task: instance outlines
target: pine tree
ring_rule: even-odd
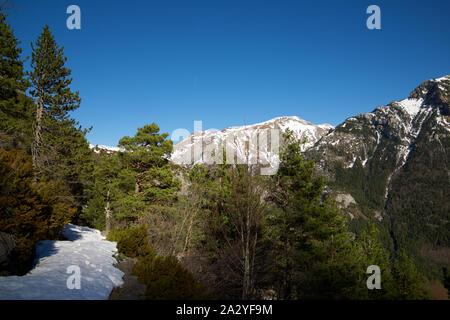
[[[12,148],[22,144],[24,149],[28,143],[27,137],[30,133],[31,104],[25,95],[27,87],[27,83],[24,77],[23,62],[20,57],[22,51],[19,47],[19,42],[15,37],[12,28],[7,24],[5,14],[0,11],[0,108],[0,147]]]
[[[67,59],[63,54],[63,47],[58,46],[47,24],[35,43],[31,43],[32,50],[31,71],[27,73],[31,87],[30,92],[31,96],[35,98],[36,108],[34,126],[34,140],[32,148],[33,166],[35,170],[34,182],[39,179],[57,181],[67,186],[76,202],[79,213],[87,200],[84,190],[91,182],[91,176],[93,168],[93,161],[92,154],[85,136],[89,130],[82,129],[76,121],[70,117],[70,112],[76,110],[80,104],[79,92],[71,92],[70,86],[72,79],[70,78],[71,70],[65,67]]]
[[[310,161],[304,161],[300,151],[301,142],[294,139],[292,132],[288,130],[284,136],[284,146],[280,155],[280,165],[277,174],[273,176],[273,185],[271,195],[272,200],[278,209],[270,218],[271,232],[271,238],[274,243],[275,267],[275,281],[281,284],[278,289],[280,298],[284,299],[305,298],[346,298],[354,296],[358,281],[354,275],[357,271],[357,262],[354,258],[356,251],[349,238],[347,227],[332,199],[322,200],[323,192],[326,182],[323,177],[315,175],[314,163]]]
[[[87,206],[83,211],[82,219],[92,226],[98,229],[105,230],[107,234],[112,229],[114,220],[120,220],[129,217],[133,209],[142,205],[142,200],[140,197],[136,198],[134,192],[135,178],[135,174],[133,170],[126,168],[118,153],[109,154],[101,150],[93,172],[93,183],[90,187],[87,192],[89,199]]]
[[[44,130],[48,130],[50,126],[55,125],[55,121],[65,121],[67,126],[74,125],[73,121],[69,120],[69,112],[78,108],[80,104],[79,92],[73,93],[69,87],[72,81],[70,77],[71,70],[65,67],[67,59],[63,54],[63,47],[59,48],[47,24],[35,44],[31,44],[32,49],[31,70],[28,74],[31,86],[30,95],[36,99],[36,107],[34,133],[34,141],[32,151],[33,161],[33,165],[38,173],[44,164],[44,151],[47,146],[43,138],[43,134]]]
[[[399,251],[398,256],[394,262],[391,273],[392,273],[392,281],[387,288],[387,296],[389,299],[400,300],[417,300],[430,299],[430,292],[423,286],[426,281],[426,279],[417,269],[412,258],[407,256],[406,252],[403,249]]]
[[[172,203],[180,186],[180,182],[174,177],[168,162],[168,158],[173,148],[173,144],[171,140],[167,140],[168,133],[159,133],[160,128],[154,123],[150,125],[146,125],[138,130],[134,137],[125,136],[119,142],[119,146],[125,149],[123,155],[126,161],[136,173],[135,190],[136,195],[140,194],[143,195],[144,199],[152,204],[167,204]]]
[[[292,299],[294,296],[294,284],[296,275],[295,256],[296,247],[302,242],[306,242],[303,236],[304,232],[303,228],[307,220],[307,210],[312,210],[313,202],[320,197],[324,184],[324,180],[320,178],[313,179],[313,173],[314,167],[313,163],[304,161],[300,153],[300,141],[295,141],[291,132],[287,131],[284,137],[284,147],[281,151],[280,156],[280,165],[276,175],[273,176],[271,197],[273,202],[279,210],[271,217],[272,232],[272,240],[275,246],[274,250],[276,257],[276,264],[274,272],[276,277],[275,281],[279,283],[278,294],[281,299]]]
[[[18,39],[14,35],[13,29],[7,23],[5,14],[0,11],[0,53],[1,57],[0,64],[0,91],[2,100],[6,99],[12,96],[16,96],[18,92],[22,92],[23,95],[26,88],[26,82],[24,79],[23,62],[20,57],[22,49],[18,47],[19,43]]]
[[[392,277],[390,271],[390,266],[389,253],[383,245],[379,236],[379,231],[373,222],[369,221],[365,230],[363,230],[357,237],[355,241],[359,254],[357,255],[359,264],[359,272],[355,275],[358,279],[361,288],[359,296],[359,299],[371,299],[378,300],[387,298],[387,292],[386,288],[390,287],[392,283]],[[373,265],[378,266],[380,269],[381,289],[376,289],[368,290],[366,283],[368,275],[366,272],[367,268]]]

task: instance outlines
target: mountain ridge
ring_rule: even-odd
[[[449,265],[450,255],[449,215],[450,209],[450,172],[449,168],[450,142],[450,75],[425,81],[411,91],[407,98],[374,108],[371,112],[358,114],[348,118],[336,126],[321,128],[297,117],[278,117],[259,124],[235,127],[217,132],[205,132],[194,134],[174,146],[175,158],[187,154],[196,146],[208,147],[202,137],[209,141],[216,135],[220,138],[238,132],[238,139],[229,144],[238,155],[248,155],[244,160],[264,159],[273,167],[277,167],[278,158],[272,152],[249,147],[244,141],[251,141],[251,135],[260,134],[263,128],[293,129],[295,137],[307,139],[302,148],[304,158],[315,161],[318,174],[324,175],[329,181],[328,195],[333,197],[341,208],[341,212],[348,217],[352,231],[358,232],[367,220],[374,219],[379,224],[384,242],[393,255],[397,247],[406,248],[419,262],[420,269],[428,275],[439,277],[441,265]],[[186,157],[187,166],[197,163],[209,164],[211,159],[203,155],[196,160]]]

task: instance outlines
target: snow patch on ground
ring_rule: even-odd
[[[0,300],[19,300],[23,299],[32,300],[82,300],[86,299],[93,300],[104,300],[108,298],[113,288],[123,284],[123,272],[113,266],[118,262],[114,257],[117,253],[116,242],[106,241],[99,231],[94,229],[68,224],[65,228],[63,233],[68,241],[41,241],[36,246],[36,257],[34,269],[24,276],[16,276],[0,277]],[[67,285],[67,279],[75,273],[67,273],[68,266],[76,266],[80,267],[81,283],[80,289],[69,289]]]

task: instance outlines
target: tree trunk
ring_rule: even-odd
[[[42,143],[41,138],[42,125],[43,107],[44,107],[41,99],[37,97],[37,105],[35,121],[35,125],[34,140],[32,150],[32,160],[34,171],[35,169],[34,174],[33,181],[36,182],[37,180],[38,170],[40,165],[39,161],[40,155],[40,151],[39,149]]]
[[[190,254],[190,243],[192,234],[192,230],[194,221],[196,214],[195,210],[191,217],[189,226],[185,241],[185,245],[183,250],[183,254],[187,254],[186,255],[187,258]]]
[[[246,301],[249,297],[250,291],[250,280],[251,276],[250,271],[250,231],[251,233],[250,226],[250,215],[249,210],[247,207],[246,217],[245,228],[244,257],[244,269],[243,286],[242,299]]]
[[[136,178],[135,189],[135,194],[138,194],[140,190],[139,188],[139,184],[137,179]]]
[[[106,235],[108,235],[111,229],[111,217],[110,202],[109,198],[110,194],[110,190],[108,188],[107,197],[107,201],[105,209],[105,216],[106,224],[105,231]]]

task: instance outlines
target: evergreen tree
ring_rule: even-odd
[[[17,95],[18,91],[23,93],[26,89],[26,82],[24,79],[23,62],[20,57],[22,49],[18,47],[19,41],[15,38],[13,30],[10,25],[7,24],[5,14],[0,11],[0,53],[1,57],[0,64],[0,92],[2,100],[2,106],[3,108],[7,106],[4,100]]]
[[[71,70],[65,67],[67,59],[63,54],[63,47],[59,48],[47,24],[35,44],[31,44],[32,49],[31,70],[28,74],[31,87],[30,94],[36,101],[36,107],[34,133],[34,141],[32,150],[33,160],[33,165],[37,172],[41,170],[46,161],[45,157],[48,146],[43,137],[44,130],[50,130],[49,126],[55,126],[55,121],[63,121],[65,126],[74,126],[74,121],[69,118],[69,112],[78,108],[81,100],[78,92],[73,93],[69,87],[72,81],[70,77]],[[54,137],[56,132],[52,132]]]
[[[70,86],[72,79],[70,78],[71,70],[65,67],[67,59],[63,54],[63,48],[58,46],[47,24],[35,44],[31,44],[32,50],[31,71],[27,73],[31,87],[30,92],[31,96],[35,98],[36,104],[34,127],[34,140],[32,150],[33,165],[35,169],[35,182],[39,179],[58,181],[66,185],[75,199],[79,213],[87,199],[84,191],[91,181],[91,176],[93,168],[93,161],[92,154],[85,136],[88,130],[82,129],[76,121],[70,117],[70,112],[76,110],[80,104],[79,92],[71,92]]]
[[[383,246],[379,237],[379,232],[374,223],[369,221],[365,230],[363,230],[358,236],[356,240],[356,244],[361,253],[358,255],[360,258],[360,271],[357,276],[360,281],[361,289],[362,287],[360,298],[363,299],[385,299],[387,296],[386,288],[392,287],[392,277],[390,271],[390,264],[388,251]],[[373,265],[378,266],[380,269],[381,289],[377,289],[367,290],[366,285],[366,280],[368,276],[366,273],[367,268]]]
[[[101,151],[95,164],[93,175],[93,183],[87,192],[89,199],[87,206],[83,211],[82,217],[89,225],[107,232],[111,231],[115,219],[120,220],[129,217],[133,209],[142,205],[142,199],[134,194],[135,175],[134,171],[125,167],[118,153],[109,154],[105,151]]]
[[[284,136],[284,146],[280,155],[280,165],[277,174],[273,176],[273,188],[271,194],[272,201],[279,209],[270,217],[271,223],[271,238],[274,244],[274,252],[276,264],[274,269],[275,283],[281,283],[277,290],[281,299],[308,298],[348,298],[354,296],[357,286],[357,262],[355,258],[355,248],[349,240],[347,228],[336,206],[330,199],[322,201],[323,189],[326,182],[323,177],[315,175],[314,163],[310,161],[304,161],[300,151],[300,142],[294,139],[292,132],[288,130]]]
[[[159,128],[154,122],[150,125],[146,125],[138,130],[134,137],[125,136],[119,142],[119,146],[125,149],[123,155],[124,159],[136,173],[135,179],[135,191],[136,195],[142,194],[144,200],[154,204],[170,204],[175,200],[176,194],[180,186],[179,180],[174,178],[173,174],[168,162],[168,158],[173,148],[173,144],[171,140],[167,140],[168,134],[166,133],[159,134]]]
[[[430,299],[430,292],[423,286],[426,281],[426,279],[417,269],[412,258],[407,256],[406,252],[402,248],[393,264],[392,271],[392,283],[390,283],[387,289],[389,299],[410,300],[415,300]]]
[[[19,42],[15,37],[12,28],[7,24],[5,14],[0,11],[0,147],[10,148],[17,147],[21,144],[23,148],[27,148],[28,141],[27,136],[30,135],[30,124],[32,108],[30,101],[25,95],[25,91],[27,88],[27,84],[24,78],[23,63],[20,57],[22,50],[18,47]]]
[[[53,182],[46,182],[32,183],[33,171],[31,157],[23,151],[17,150],[7,151],[0,149],[0,230],[15,236],[19,248],[18,257],[18,272],[24,274],[31,265],[34,252],[34,245],[36,241],[54,239],[59,237],[63,227],[69,222],[76,209],[67,190],[63,186]],[[66,197],[64,201],[61,201],[61,196]]]

